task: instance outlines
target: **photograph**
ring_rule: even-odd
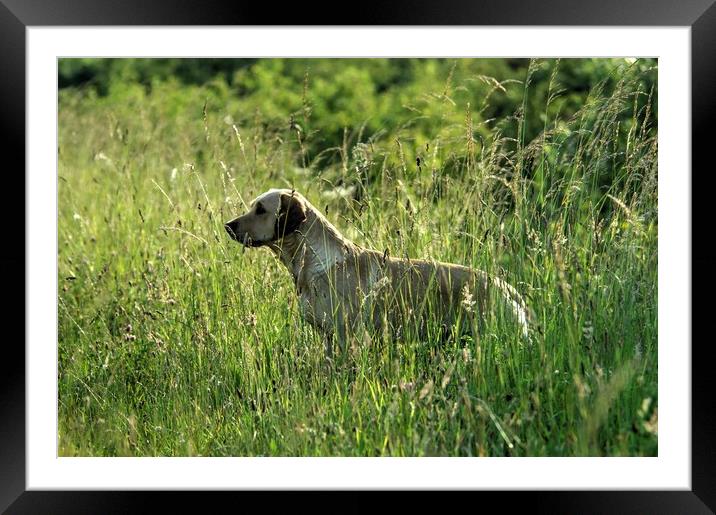
[[[57,457],[658,457],[658,170],[659,58],[658,57],[332,58],[59,57],[57,64]]]

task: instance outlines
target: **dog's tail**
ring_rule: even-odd
[[[514,287],[505,281],[498,277],[493,276],[491,280],[494,286],[498,288],[503,294],[511,310],[520,326],[522,334],[525,338],[530,339],[530,328],[533,327],[535,318],[533,311],[527,304],[522,296]]]

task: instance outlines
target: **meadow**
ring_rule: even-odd
[[[188,60],[63,60],[60,64],[58,167],[58,447],[60,456],[654,456],[658,454],[657,329],[657,62],[649,59],[529,60],[270,60],[235,63]],[[529,343],[499,315],[479,331],[440,341],[375,336],[354,341],[328,364],[321,337],[299,317],[292,278],[267,249],[244,249],[229,239],[222,224],[244,212],[250,199],[272,187],[294,188],[323,210],[344,235],[362,245],[398,256],[423,257],[474,266],[506,279],[526,297],[536,319]]]

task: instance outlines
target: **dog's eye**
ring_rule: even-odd
[[[264,214],[266,211],[263,206],[263,205],[259,203],[256,207],[256,214],[259,215]]]

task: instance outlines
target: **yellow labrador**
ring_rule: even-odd
[[[286,189],[271,189],[253,200],[247,213],[225,224],[225,229],[233,239],[249,247],[268,246],[292,274],[298,295],[300,309],[306,320],[326,335],[326,352],[331,355],[331,341],[335,335],[342,348],[350,335],[362,336],[372,330],[382,333],[387,330],[394,335],[414,329],[424,337],[434,327],[450,330],[458,322],[481,320],[488,313],[491,297],[496,295],[511,312],[524,335],[528,335],[528,310],[522,298],[511,285],[482,271],[459,265],[427,260],[393,258],[384,253],[363,248],[347,239],[300,193]]]

